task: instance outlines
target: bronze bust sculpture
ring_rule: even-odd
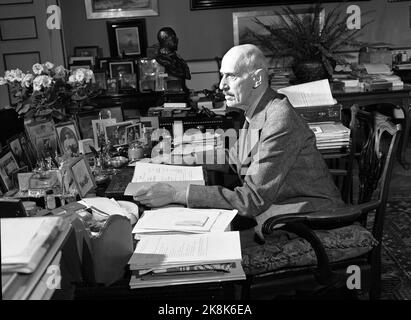
[[[175,32],[171,27],[165,27],[160,29],[157,35],[158,40],[159,44],[159,48],[155,58],[160,65],[164,66],[165,70],[169,77],[168,82],[174,78],[180,82],[184,91],[186,90],[185,81],[186,79],[190,80],[191,76],[189,68],[186,62],[177,53],[178,44],[178,40],[177,36]]]

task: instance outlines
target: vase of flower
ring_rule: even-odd
[[[92,95],[93,90],[92,81],[94,78],[93,72],[88,69],[81,68],[71,71],[67,70],[62,66],[56,66],[50,62],[42,64],[37,63],[33,65],[32,70],[25,73],[19,69],[9,70],[5,72],[4,77],[0,77],[0,85],[7,85],[11,88],[10,92],[14,92],[14,97],[17,101],[13,106],[18,114],[29,122],[36,120],[53,118],[58,121],[66,119],[66,108],[74,102],[77,102],[79,97],[84,99]]]

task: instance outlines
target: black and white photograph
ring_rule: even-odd
[[[79,154],[79,145],[80,135],[76,124],[73,120],[68,122],[60,123],[56,126],[56,130],[59,142],[60,148],[62,154]]]
[[[19,168],[19,166],[14,156],[10,149],[6,148],[8,149],[3,149],[0,153],[0,186],[2,190],[0,190],[4,193],[13,189],[14,186],[13,181],[13,172],[17,171]]]
[[[37,157],[45,157],[55,155],[58,149],[58,139],[57,134],[55,128],[55,124],[53,120],[41,120],[39,121],[32,122],[26,125],[26,129],[28,134],[37,154]]]
[[[128,144],[135,142],[140,140],[142,132],[141,124],[139,123],[137,123],[126,127],[126,139],[125,143]]]
[[[132,121],[128,121],[124,122],[120,122],[110,125],[106,125],[105,128],[105,135],[106,143],[107,143],[113,146],[113,147],[120,146],[127,144],[126,128],[131,125],[132,125]]]
[[[96,150],[100,150],[101,146],[106,144],[105,126],[108,125],[112,125],[116,123],[117,122],[115,118],[110,118],[108,119],[103,119],[91,120],[93,132],[94,141],[94,145],[96,149]]]
[[[95,188],[95,183],[94,178],[89,165],[85,158],[81,157],[70,166],[71,173],[79,194],[81,198],[84,198],[91,190]]]
[[[269,319],[294,310],[302,311],[304,320],[313,306],[315,313],[324,314],[329,301],[343,301],[344,307],[332,310],[350,312],[349,320],[357,314],[348,302],[368,307],[370,301],[411,301],[411,0],[46,0],[0,0],[0,193],[2,300],[99,300],[98,310],[113,308],[102,301],[131,300],[132,315],[140,319],[203,318]],[[92,81],[86,82],[76,68],[87,68]],[[309,301],[300,308],[299,301]]]

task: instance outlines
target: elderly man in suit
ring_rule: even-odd
[[[149,206],[161,206],[170,203],[180,203],[190,207],[236,209],[239,215],[253,220],[257,226],[256,231],[261,231],[261,225],[271,215],[301,212],[312,212],[344,205],[339,192],[333,181],[326,165],[316,146],[315,136],[306,123],[296,112],[286,98],[280,96],[269,88],[267,63],[261,51],[255,45],[240,45],[230,49],[223,58],[220,72],[222,76],[220,87],[224,92],[227,106],[243,109],[245,113],[245,122],[240,138],[230,153],[230,158],[242,180],[240,185],[232,190],[219,186],[210,186],[190,185],[187,190],[177,190],[170,185],[160,184],[139,190],[133,199]],[[258,139],[249,138],[256,135]]]

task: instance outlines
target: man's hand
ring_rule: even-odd
[[[185,188],[181,190],[178,190],[174,187],[168,184],[164,183],[157,183],[148,187],[143,187],[139,189],[133,197],[134,200],[139,202],[144,205],[151,207],[161,207],[172,203],[176,203],[185,204],[185,195],[186,191]]]

